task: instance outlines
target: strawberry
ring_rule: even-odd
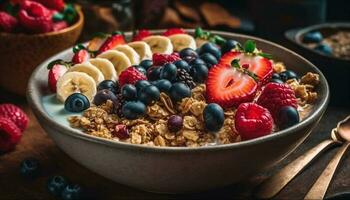
[[[266,84],[261,93],[257,101],[258,104],[268,109],[271,113],[275,120],[276,121],[277,121],[278,115],[279,112],[282,107],[287,106],[291,106],[295,108],[298,106],[297,101],[294,90],[288,85],[283,83],[271,83],[273,82]]]
[[[154,53],[152,57],[153,63],[154,65],[161,66],[167,63],[171,63],[181,59],[178,53],[174,52],[171,54],[166,54]]]
[[[24,27],[30,31],[34,33],[43,33],[50,32],[53,28],[53,23],[51,19],[52,18],[44,17],[40,17],[30,16],[27,11],[22,9],[23,10],[20,10],[18,15],[20,24]]]
[[[149,36],[152,35],[149,30],[143,29],[139,29],[141,30],[138,30],[136,34],[134,34],[132,41],[140,41],[144,38]]]
[[[42,4],[48,8],[59,11],[63,11],[65,7],[65,5],[64,0],[33,0]]]
[[[234,68],[229,65],[224,65],[221,64],[214,66],[209,70],[208,77],[206,85],[207,90],[206,93],[208,103],[216,103],[224,108],[228,108],[233,106],[237,106],[241,103],[251,101],[254,99],[256,92],[257,88],[257,84],[253,78],[248,75],[241,72]]]
[[[105,42],[106,38],[98,37],[94,37],[94,38],[90,40],[87,46],[87,49],[90,51],[95,51],[99,50],[99,49],[102,45]]]
[[[166,30],[163,34],[165,36],[169,36],[177,34],[184,34],[186,33],[183,29],[179,28],[170,28]]]
[[[68,27],[69,26],[67,22],[65,21],[58,21],[60,22],[55,22],[53,25],[53,31],[59,31]]]
[[[20,109],[20,108],[13,104],[0,104],[0,117],[4,117],[9,119],[12,120],[21,131],[22,132],[27,128],[29,120],[28,116],[24,113],[24,111]]]
[[[13,32],[18,25],[18,20],[14,17],[5,12],[0,12],[0,31],[11,32]]]
[[[57,88],[56,87],[58,79],[67,71],[67,67],[65,65],[61,64],[54,64],[50,70],[49,69],[48,78],[48,84],[51,91],[52,92],[56,93]]]
[[[0,117],[0,152],[2,153],[7,152],[13,150],[16,144],[20,141],[21,135],[21,130],[17,127],[15,123],[13,122],[8,118],[4,117]]]
[[[235,59],[239,59],[239,64],[243,67],[247,69],[249,71],[257,75],[257,76],[259,80],[259,85],[261,86],[267,83],[268,83],[272,76],[273,72],[272,62],[268,59],[260,56],[254,56],[245,54],[241,52],[233,51],[232,51],[223,55],[220,60],[219,64],[224,64],[231,65],[231,62]]]
[[[240,104],[236,111],[235,118],[235,127],[238,133],[239,133],[243,140],[247,140],[256,138],[270,134],[272,131],[274,122],[269,110],[257,104],[253,103],[244,103]]]
[[[137,81],[142,80],[147,80],[146,76],[141,72],[134,67],[128,67],[128,68],[121,72],[121,74],[119,76],[119,83],[120,87],[121,87],[126,84],[135,84]]]
[[[126,42],[124,36],[121,34],[114,34],[116,35],[112,35],[106,39],[106,40],[101,46],[98,51],[98,54],[100,54],[106,51],[113,49],[117,46],[119,45],[126,44]]]
[[[72,58],[72,62],[75,64],[78,64],[89,60],[90,56],[89,52],[85,49],[80,49],[82,50],[79,50],[74,54]]]

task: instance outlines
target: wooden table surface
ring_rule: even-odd
[[[48,177],[55,175],[62,175],[67,177],[70,181],[81,184],[90,191],[94,198],[105,199],[204,199],[224,198],[227,199],[251,199],[254,187],[267,177],[270,174],[306,151],[324,139],[328,138],[331,130],[339,120],[350,114],[350,108],[343,108],[329,107],[320,123],[311,135],[299,148],[279,164],[259,175],[243,182],[218,189],[201,193],[181,195],[175,195],[155,194],[142,191],[115,183],[96,174],[79,165],[57,147],[40,126],[23,98],[19,98],[0,90],[0,103],[11,102],[21,106],[30,117],[30,123],[15,151],[0,156],[0,199],[54,199],[48,193],[45,188]],[[320,174],[336,151],[336,147],[326,152],[287,186],[276,198],[293,199],[298,199],[303,198],[306,193]],[[348,150],[345,157],[341,163],[331,184],[326,196],[328,197],[336,193],[350,191],[350,154]],[[40,160],[42,168],[42,172],[40,177],[32,181],[24,180],[19,176],[19,165],[22,160],[29,157],[34,157]]]

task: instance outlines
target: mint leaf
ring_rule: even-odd
[[[52,16],[52,20],[55,22],[61,21],[64,20],[64,15],[61,13],[58,12],[56,13]]]
[[[195,30],[195,34],[194,32],[195,38],[202,38],[203,34],[204,36],[203,29],[201,27],[197,27]]]
[[[269,59],[272,59],[274,57],[270,54],[266,53],[258,53],[259,56]]]
[[[240,59],[235,59],[231,62],[231,66],[238,69],[241,69],[241,67],[239,63]]]
[[[86,49],[84,45],[82,44],[77,44],[77,45],[73,47],[73,52],[76,53],[81,50],[84,49]]]
[[[226,43],[226,39],[225,39],[222,37],[218,35],[214,35],[213,38],[215,39],[215,43],[220,46],[224,45]]]
[[[247,40],[244,45],[244,48],[245,52],[249,53],[253,53],[256,47],[256,45],[255,41],[251,40]]]

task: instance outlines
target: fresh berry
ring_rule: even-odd
[[[81,112],[85,110],[90,107],[90,103],[87,97],[84,95],[80,93],[73,93],[65,100],[65,104],[64,106],[65,110],[69,111],[70,112]]]
[[[135,35],[134,34],[132,41],[140,41],[147,37],[153,35],[150,33],[151,32],[145,29],[140,29],[140,31],[139,29]]]
[[[22,132],[27,128],[29,121],[29,119],[25,112],[14,104],[0,104],[0,117],[4,117],[9,119],[12,120],[21,131]]]
[[[161,79],[166,79],[170,81],[174,81],[176,79],[177,73],[177,69],[176,65],[175,65],[171,63],[168,63],[164,65],[161,71],[160,76]]]
[[[203,116],[206,129],[213,132],[215,131],[219,131],[221,128],[223,126],[225,117],[224,116],[224,112],[221,106],[215,103],[209,103],[205,108],[203,112]]]
[[[124,36],[121,34],[114,34],[107,38],[104,43],[103,43],[99,49],[97,54],[100,54],[104,52],[115,48],[116,46],[126,44],[126,42]]]
[[[220,62],[218,63],[226,65],[231,65],[231,62],[236,59],[239,59],[239,63],[243,68],[245,65],[247,70],[253,73],[258,77],[260,85],[263,85],[269,82],[273,73],[273,70],[272,63],[269,59],[259,56],[255,56],[247,55],[243,53],[239,52],[235,52],[231,51],[222,56]]]
[[[200,47],[199,51],[199,55],[206,53],[209,53],[216,57],[217,60],[219,60],[221,56],[221,52],[217,46],[214,44],[209,42],[204,44]]]
[[[70,25],[65,21],[58,21],[60,22],[55,22],[53,25],[53,31],[57,32],[58,31],[62,30],[68,27]]]
[[[273,128],[273,119],[269,111],[265,108],[257,104],[253,103],[242,103],[237,109],[235,117],[235,127],[238,133],[239,133],[243,140],[247,140],[256,138],[261,137],[267,135],[271,133]]]
[[[107,89],[114,93],[115,95],[119,90],[119,83],[117,80],[116,82],[111,80],[105,80],[101,82],[100,82],[98,86],[97,87],[98,92],[100,90]]]
[[[326,55],[332,55],[333,51],[331,47],[329,45],[325,44],[322,43],[322,44],[317,45],[315,48],[315,50],[322,53]]]
[[[208,76],[208,69],[206,65],[204,64],[196,64],[194,65],[193,65],[190,71],[191,76],[192,76],[194,81],[198,83],[203,83],[207,80]]]
[[[179,28],[170,28],[166,30],[163,34],[165,36],[169,36],[177,34],[184,34],[186,33],[183,29]]]
[[[60,195],[67,184],[67,180],[63,177],[58,175],[51,177],[48,179],[46,187],[50,194],[57,197],[60,196]]]
[[[206,64],[202,59],[198,58],[197,58],[193,60],[189,63],[191,66],[199,64],[203,64],[206,65]]]
[[[23,160],[20,165],[20,174],[25,178],[31,179],[35,178],[39,175],[40,171],[40,167],[39,162],[37,159],[33,158],[29,158],[24,160]]]
[[[291,106],[285,106],[281,108],[276,119],[278,125],[280,129],[284,129],[292,126],[298,123],[299,123],[300,120],[299,113],[295,107]]]
[[[279,74],[281,80],[285,82],[288,80],[293,79],[297,79],[298,81],[299,77],[298,76],[294,71],[290,70],[285,70],[287,71],[284,71],[280,73]]]
[[[135,86],[131,84],[125,84],[121,89],[121,93],[126,100],[135,100],[137,97],[137,90]]]
[[[258,104],[268,109],[276,121],[277,121],[278,114],[281,108],[285,106],[291,106],[295,108],[297,108],[297,99],[296,99],[294,90],[288,85],[286,84],[272,83],[268,83],[263,89],[257,101]]]
[[[120,75],[119,76],[119,83],[121,87],[125,84],[135,84],[137,81],[142,80],[147,80],[146,76],[141,72],[134,67],[128,67],[126,70],[122,71]]]
[[[188,56],[195,58],[199,57],[198,56],[197,52],[191,48],[186,48],[182,49],[179,53],[179,56],[183,59]]]
[[[176,102],[178,102],[182,100],[183,98],[190,97],[191,95],[191,91],[189,87],[186,84],[179,82],[175,83],[174,83],[170,89],[169,94],[172,100]]]
[[[147,76],[148,80],[153,81],[158,80],[160,78],[160,74],[162,70],[163,67],[157,66],[154,66],[150,67],[147,71]]]
[[[126,101],[121,93],[119,93],[115,96],[117,96],[117,102],[114,103],[114,111],[119,117],[123,117],[122,108]]]
[[[254,99],[257,89],[257,84],[253,78],[248,75],[241,72],[234,68],[229,65],[221,65],[219,64],[209,70],[208,77],[206,84],[207,92],[206,91],[207,99],[208,103],[215,103],[219,104],[222,108],[228,108],[233,106],[237,106],[242,103],[251,101]]]
[[[178,55],[178,54],[173,53],[171,54],[166,54],[154,53],[152,57],[153,63],[154,65],[161,66],[167,63],[171,63],[181,59]]]
[[[191,68],[187,62],[183,60],[177,60],[179,61],[175,61],[173,64],[179,69],[183,69],[187,71],[188,72],[189,72]]]
[[[56,93],[57,87],[57,82],[60,77],[67,71],[67,67],[64,65],[60,64],[56,64],[49,70],[48,77],[48,84],[51,92]]]
[[[2,117],[0,117],[0,153],[4,153],[13,150],[16,144],[20,141],[21,135],[21,130],[17,127],[15,123],[8,118]]]
[[[112,135],[119,138],[120,139],[126,139],[130,137],[129,134],[128,127],[127,129],[126,125],[122,124],[117,124],[112,132]]]
[[[308,43],[318,43],[322,41],[323,39],[323,38],[322,34],[318,31],[312,31],[314,32],[309,32],[304,35],[303,38],[303,42]]]
[[[145,80],[141,80],[136,82],[135,86],[137,90],[138,91],[139,91],[144,87],[149,86],[147,85],[151,85],[151,83],[149,81]]]
[[[0,12],[0,31],[2,31],[9,32],[9,33],[14,31],[18,25],[18,20],[14,17],[10,15],[5,12]]]
[[[186,56],[182,58],[183,60],[190,64],[193,60],[197,59],[197,57],[191,56]]]
[[[114,104],[118,101],[116,95],[111,91],[107,89],[102,89],[104,90],[99,90],[94,97],[93,102],[96,105],[101,105],[107,102],[107,100],[109,100],[113,102]]]
[[[87,49],[90,51],[98,51],[102,45],[103,45],[106,40],[108,36],[106,34],[102,34],[102,33],[94,37],[88,42]]]
[[[281,76],[277,73],[273,73],[271,78],[274,79],[281,79]]]
[[[161,79],[156,81],[152,84],[155,86],[159,89],[160,92],[164,92],[168,93],[172,85],[172,84],[169,80],[165,79]]]
[[[77,200],[82,199],[83,191],[82,187],[80,185],[76,184],[68,184],[63,190],[61,194],[61,199],[64,200]]]
[[[177,115],[173,115],[169,117],[167,123],[168,130],[172,132],[176,132],[182,129],[183,125],[183,118],[181,116]]]
[[[20,9],[26,10],[31,16],[36,17],[41,17],[50,18],[53,16],[54,12],[54,11],[51,10],[44,6],[40,3],[29,0],[23,0],[25,1],[21,1],[20,5]]]
[[[73,63],[76,64],[82,63],[88,61],[90,57],[89,53],[86,49],[82,49],[80,50],[79,50],[73,55],[72,60]]]
[[[24,11],[23,9],[19,11],[18,16],[19,21],[21,25],[29,31],[35,33],[43,33],[50,32],[53,28],[53,22],[50,17],[42,16],[41,17],[31,16],[25,9]]]
[[[195,87],[196,85],[191,75],[184,69],[178,69],[177,72],[177,79],[176,77],[177,82],[181,82],[185,84],[190,88],[191,88],[191,89]]]
[[[221,48],[222,55],[223,55],[228,52],[232,50],[232,49],[236,49],[237,47],[241,47],[242,45],[238,42],[234,40],[227,40]]]
[[[139,65],[143,67],[146,71],[153,65],[153,61],[151,60],[145,59],[147,60],[142,60]]]
[[[157,87],[153,85],[149,85],[149,86],[144,87],[139,91],[137,95],[138,99],[146,105],[151,105],[155,103],[155,102],[159,100],[160,96],[160,92],[158,88]]]
[[[130,119],[136,119],[142,116],[146,113],[146,108],[145,104],[140,101],[128,101],[130,102],[126,102],[122,107],[122,113],[125,118]]]
[[[210,53],[204,53],[200,55],[200,58],[205,62],[209,69],[211,68],[211,66],[218,64],[218,61],[215,56],[214,56]]]
[[[42,4],[48,8],[59,11],[63,11],[65,7],[65,5],[64,0],[33,0]]]

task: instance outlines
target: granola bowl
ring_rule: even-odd
[[[254,139],[230,144],[210,145],[198,147],[164,147],[133,144],[106,139],[86,134],[78,129],[71,128],[68,122],[61,119],[61,106],[44,107],[45,101],[55,101],[45,98],[50,94],[47,84],[48,71],[46,67],[49,62],[56,59],[69,59],[73,56],[70,49],[62,52],[52,57],[36,68],[31,77],[28,88],[27,96],[29,103],[42,127],[61,149],[76,161],[88,169],[116,182],[132,187],[147,191],[162,193],[183,193],[207,190],[224,186],[244,180],[278,163],[302,143],[318,123],[326,109],[329,99],[329,90],[327,82],[322,73],[311,63],[299,55],[283,47],[268,41],[250,36],[225,32],[213,31],[212,32],[225,38],[234,39],[241,42],[252,38],[261,49],[273,54],[275,58],[282,61],[293,70],[298,73],[304,74],[311,72],[319,74],[319,84],[317,88],[318,98],[306,117],[296,125],[269,135]],[[195,30],[185,30],[192,35]],[[56,113],[54,116],[51,111],[56,109]],[[159,33],[162,31],[158,30],[152,32]],[[125,35],[130,38],[131,33]]]

